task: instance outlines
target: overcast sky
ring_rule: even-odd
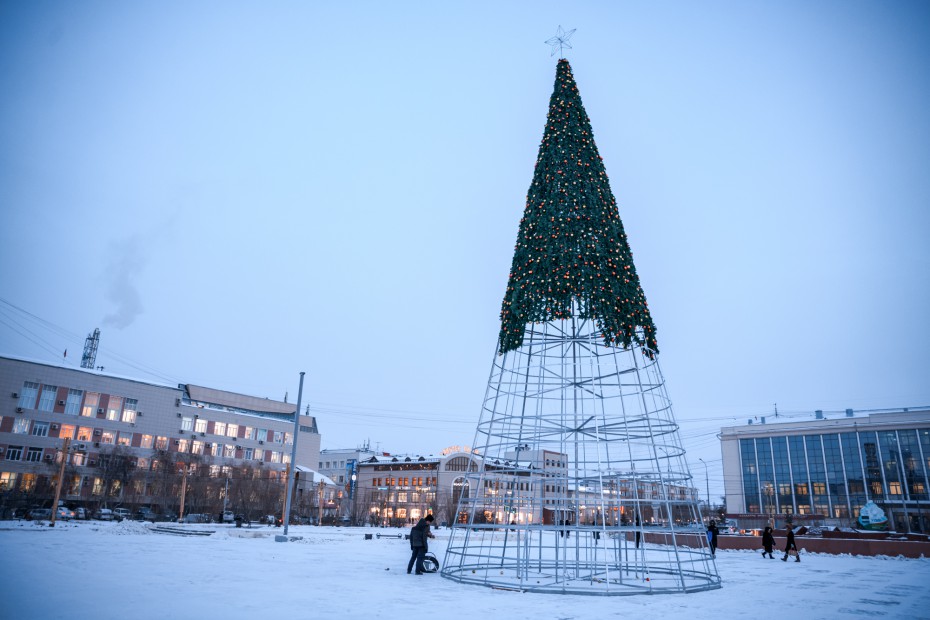
[[[325,449],[370,445],[394,452],[430,453],[472,441],[498,335],[501,302],[555,76],[556,59],[544,43],[560,26],[577,30],[567,52],[609,176],[658,333],[662,367],[697,480],[704,482],[699,457],[712,464],[710,485],[722,492],[718,428],[778,411],[811,417],[812,411],[930,406],[930,5],[925,2],[769,2],[0,2],[0,353],[78,366],[85,336],[98,326],[102,333],[97,363],[112,373],[169,383],[191,383],[296,402],[299,371],[307,371],[303,397],[317,416]]]

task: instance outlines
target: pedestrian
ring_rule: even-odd
[[[640,547],[641,539],[641,522],[638,514],[635,518],[635,547],[638,548]]]
[[[795,555],[795,562],[800,562],[799,552],[797,547],[793,530],[790,526],[786,525],[787,538],[786,539],[785,554],[781,561],[787,561],[789,555]]]
[[[707,531],[707,536],[712,556],[715,556],[715,552],[717,547],[719,530],[718,529],[715,520],[711,519]]]
[[[410,538],[411,552],[411,557],[408,563],[407,574],[411,574],[415,563],[416,574],[420,575],[424,574],[423,560],[428,550],[428,539],[436,537],[430,532],[430,526],[434,519],[433,514],[429,514],[419,520],[416,525],[411,528]]]
[[[774,559],[772,554],[774,545],[775,543],[771,526],[766,526],[762,535],[762,540],[763,550],[762,555],[764,558],[767,554],[770,559]]]

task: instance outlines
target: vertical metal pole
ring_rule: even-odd
[[[297,406],[295,412],[293,437],[290,468],[291,472],[295,472],[296,462],[297,443],[299,432],[299,420],[302,397],[302,392],[305,372],[301,371],[300,376]],[[291,505],[291,499],[293,492],[294,483],[296,475],[289,475],[287,485],[287,495],[285,503],[284,526],[284,536],[287,536],[289,524],[289,516]]]
[[[54,527],[56,521],[58,509],[58,504],[60,497],[61,489],[63,485],[63,478],[65,467],[67,461],[70,441],[70,438],[65,437],[63,441],[62,454],[62,458],[59,469],[51,518],[50,520],[49,527]]]
[[[705,461],[701,458],[698,459],[704,465],[705,469],[706,492],[707,494],[707,510],[709,514],[710,508],[710,503],[709,484],[708,467]]]

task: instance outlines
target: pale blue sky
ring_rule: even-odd
[[[833,2],[0,2],[0,298],[41,318],[45,325],[0,302],[0,352],[57,362],[66,347],[75,366],[87,332],[102,328],[98,364],[115,373],[296,400],[298,371],[306,370],[305,399],[317,411],[324,447],[353,447],[368,439],[386,451],[427,453],[472,440],[495,348],[501,300],[554,79],[556,59],[544,43],[560,26],[578,29],[567,52],[605,164],[658,330],[662,366],[698,483],[704,482],[699,456],[716,465],[711,487],[723,489],[715,431],[772,412],[882,408],[930,405],[930,243],[930,3],[843,1]]]

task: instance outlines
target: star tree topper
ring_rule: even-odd
[[[556,36],[549,39],[544,43],[552,46],[551,56],[555,55],[557,47],[561,59],[562,55],[563,49],[573,49],[569,41],[576,29],[573,29],[566,32],[559,24]]]

